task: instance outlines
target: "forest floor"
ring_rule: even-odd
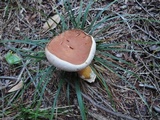
[[[54,118],[58,120],[68,119],[69,120],[75,120],[84,118],[80,112],[79,101],[78,102],[74,85],[65,83],[61,88],[59,93],[60,80],[63,72],[59,70],[51,68],[49,63],[44,56],[44,46],[48,43],[44,40],[49,40],[61,32],[59,25],[52,29],[44,31],[44,24],[48,18],[55,15],[57,9],[61,14],[65,14],[65,8],[63,0],[1,0],[0,3],[0,116],[3,120],[22,119],[49,119],[49,116],[55,108],[55,114]],[[102,86],[103,82],[97,79],[94,83],[89,84],[85,82],[81,82],[80,85],[82,98],[84,103],[88,120],[108,120],[106,119],[115,120],[123,119],[130,120],[139,119],[146,120],[151,119],[160,120],[160,0],[119,0],[113,4],[103,13],[102,18],[110,14],[111,10],[115,14],[121,17],[122,22],[113,23],[117,20],[110,20],[97,28],[100,29],[108,25],[109,27],[99,35],[93,34],[98,45],[102,42],[110,44],[123,43],[115,47],[125,49],[129,51],[110,51],[109,53],[113,56],[104,58],[107,61],[117,64],[122,68],[127,69],[126,73],[115,67],[114,68],[117,73],[126,78],[125,82],[111,71],[96,63],[96,59],[93,63],[94,66],[100,74],[99,78],[104,78],[107,85],[107,87]],[[90,18],[85,20],[89,23],[90,19],[94,18],[103,8],[105,5],[110,4],[114,0],[95,0],[94,5],[89,9],[90,13]],[[76,17],[80,4],[80,0],[76,0],[70,3]],[[9,54],[15,57],[22,62],[17,64],[7,62],[6,54]],[[71,73],[65,73],[66,78],[64,79],[76,78],[77,76]],[[121,63],[124,60],[135,65],[135,67]],[[57,103],[53,106],[53,101],[57,98],[56,93],[59,92]],[[88,0],[82,0],[84,5],[88,5]],[[130,74],[129,71],[136,73],[137,77]],[[106,88],[111,92],[106,92],[105,88]],[[35,42],[41,40],[46,42]],[[16,86],[15,90],[10,89]],[[99,56],[98,51],[95,56]],[[70,29],[74,26],[70,26],[68,28]],[[51,79],[49,82],[45,79]],[[65,19],[69,19],[67,15]],[[60,25],[63,20],[61,18]],[[70,21],[66,24],[70,25]],[[30,51],[27,53],[23,51]],[[72,82],[73,80],[68,81]]]

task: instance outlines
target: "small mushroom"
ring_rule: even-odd
[[[94,38],[83,31],[81,30],[75,29],[71,29],[73,30],[68,30],[55,37],[46,45],[45,49],[45,53],[48,60],[48,61],[56,67],[62,70],[72,72],[78,72],[78,75],[83,79],[90,83],[95,81],[96,76],[92,69],[91,69],[89,65],[93,59],[95,54],[96,48],[96,44]]]

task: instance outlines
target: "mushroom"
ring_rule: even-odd
[[[62,70],[72,72],[78,72],[78,75],[83,79],[90,83],[95,81],[96,76],[95,74],[89,65],[93,59],[95,54],[96,48],[96,44],[94,38],[83,31],[81,30],[75,29],[71,29],[73,30],[68,30],[55,37],[46,45],[45,49],[45,53],[48,60],[48,61],[56,67]]]

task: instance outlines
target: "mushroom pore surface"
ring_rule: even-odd
[[[84,63],[88,57],[92,44],[92,37],[84,32],[80,30],[69,30],[62,33],[58,36],[57,36],[51,40],[47,46],[47,49],[53,54],[57,57],[63,60],[76,65]]]

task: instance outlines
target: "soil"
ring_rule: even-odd
[[[126,21],[126,23],[122,22],[113,24],[115,21],[111,19],[106,23],[102,24],[98,29],[102,29],[104,26],[111,25],[106,31],[100,34],[96,34],[98,30],[96,30],[92,33],[96,41],[100,40],[106,43],[114,43],[123,42],[128,43],[116,46],[118,48],[126,48],[130,50],[129,52],[117,51],[109,51],[110,54],[133,64],[137,67],[136,68],[122,63],[117,59],[113,59],[109,57],[104,58],[97,51],[96,56],[101,57],[106,61],[109,61],[138,74],[136,77],[125,73],[115,67],[116,72],[127,79],[127,82],[121,79],[109,70],[102,67],[94,61],[92,64],[102,73],[100,77],[104,78],[110,92],[111,96],[106,91],[103,85],[103,81],[96,80],[92,85],[85,82],[80,82],[81,85],[82,95],[87,112],[87,120],[110,120],[129,119],[131,120],[136,119],[149,120],[147,119],[159,120],[160,116],[160,49],[159,51],[160,43],[160,0],[120,0],[109,7],[109,9],[104,12],[101,17],[107,16],[112,12],[120,15],[122,20]],[[56,106],[63,110],[64,113],[57,114],[56,119],[61,120],[66,119],[70,120],[81,119],[75,88],[73,84],[67,84],[75,81],[72,80],[77,79],[77,74],[65,72],[57,69],[52,69],[53,73],[49,71],[49,63],[43,55],[44,47],[48,41],[34,44],[36,40],[49,40],[61,32],[58,25],[55,29],[44,31],[43,26],[48,18],[56,14],[55,7],[64,14],[65,9],[61,0],[39,0],[35,1],[31,0],[8,0],[10,1],[2,0],[0,2],[0,91],[0,106],[1,112],[0,117],[5,120],[5,119],[9,120],[20,114],[25,115],[25,110],[22,112],[20,108],[22,107],[26,108],[32,104],[38,102],[36,98],[40,92],[43,92],[41,88],[46,85],[46,89],[41,99],[43,102],[40,108],[43,109],[49,109],[53,104],[57,90],[58,90],[59,81],[62,77],[62,73],[66,78],[67,83],[63,86]],[[10,65],[6,62],[5,55],[10,51],[16,54],[15,50],[22,52],[20,57],[23,58],[22,64]],[[88,21],[92,20],[97,14],[106,4],[110,4],[113,0],[105,1],[107,0],[96,0],[91,10]],[[7,92],[20,81],[18,78],[23,78],[24,83],[28,88],[23,90],[19,90],[15,92],[9,93]],[[76,0],[70,3],[77,15],[77,8],[80,4],[80,0]],[[33,42],[33,45],[25,43],[21,44],[21,42],[10,42],[11,40],[28,41]],[[27,59],[29,57],[34,57],[37,56],[42,56],[35,61]],[[69,90],[69,101],[67,101],[66,90]],[[43,78],[46,80],[51,79],[48,83],[44,82],[40,83]],[[23,55],[23,50],[34,51],[33,53],[28,52]],[[35,91],[35,87],[40,84],[39,91]],[[31,83],[32,78],[38,74],[39,77],[35,78]],[[129,17],[124,16],[128,14],[134,15]],[[143,41],[142,45],[136,41]],[[137,19],[137,16],[142,18],[144,19]],[[150,42],[150,44],[145,44],[145,42]],[[84,0],[85,4],[89,2]],[[45,76],[47,72],[49,76]],[[34,104],[30,107],[34,108]],[[7,43],[3,41],[8,40]],[[71,29],[73,26],[69,26]],[[18,55],[21,54],[17,52]]]

